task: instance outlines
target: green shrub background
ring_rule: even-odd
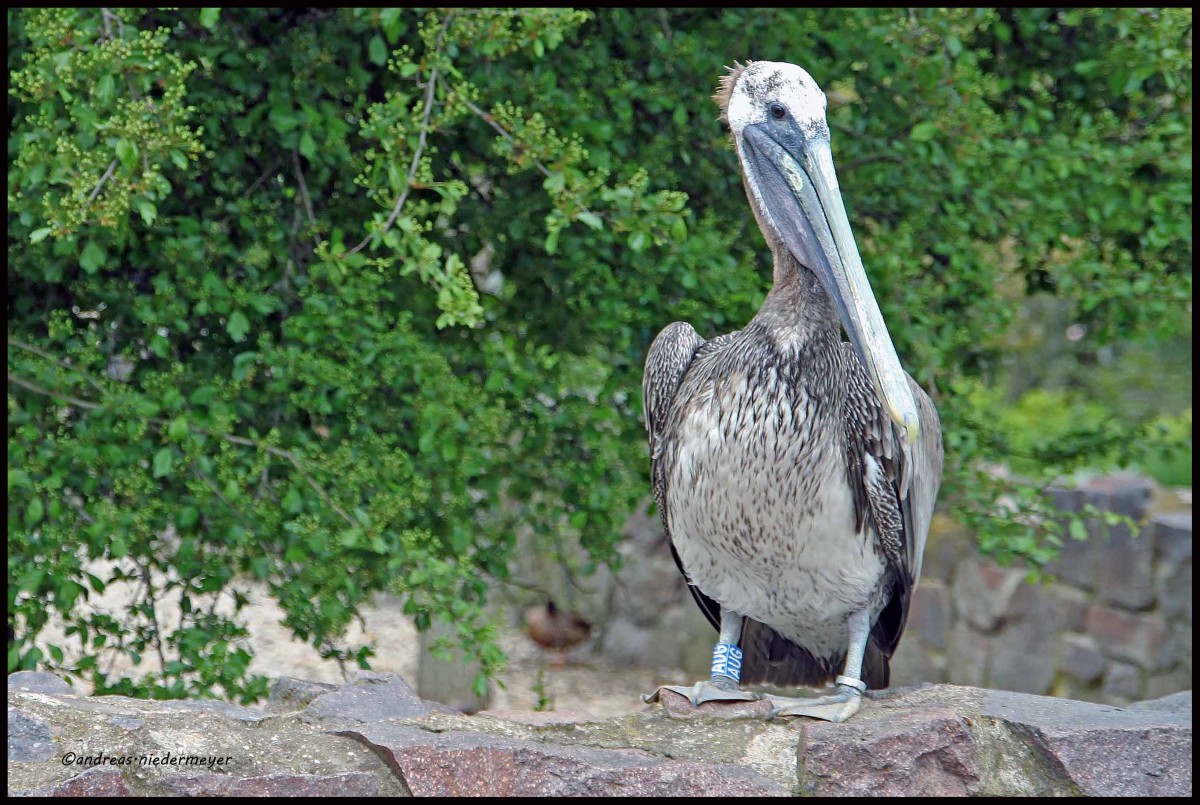
[[[529,528],[547,552],[582,543],[592,565],[615,561],[621,523],[649,489],[640,402],[640,371],[649,339],[670,320],[690,320],[705,336],[737,328],[752,316],[769,283],[768,257],[745,202],[735,159],[709,96],[726,65],[749,58],[799,62],[825,87],[842,192],[871,279],[904,363],[941,409],[948,459],[942,502],[999,559],[1044,563],[1062,533],[1028,526],[1057,473],[1135,463],[1190,485],[1191,137],[1191,10],[238,10],[9,9],[8,337],[9,669],[45,667],[87,677],[101,690],[160,697],[208,694],[255,700],[267,683],[248,672],[242,580],[265,581],[295,634],[341,662],[368,663],[370,648],[345,644],[343,632],[372,592],[392,589],[421,628],[441,617],[484,663],[479,685],[504,662],[483,607],[492,579],[505,578],[518,527]],[[135,660],[154,653],[163,672],[140,678],[106,675],[95,655],[113,647]],[[118,579],[139,585],[128,612],[88,612],[81,600]],[[63,616],[83,661],[33,643],[52,614]],[[170,595],[183,607],[179,623],[158,623],[152,603]],[[1038,300],[1050,300],[1059,327],[1036,329]],[[1087,334],[1051,361],[1070,324]],[[1022,480],[1001,480],[988,467],[1016,462]]]

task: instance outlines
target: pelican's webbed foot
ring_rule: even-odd
[[[786,697],[770,695],[766,697],[773,706],[768,715],[769,720],[782,716],[804,716],[832,722],[844,722],[858,711],[863,693],[867,687],[861,681],[843,676],[838,676],[835,694],[811,699]]]
[[[709,701],[757,701],[761,696],[741,689],[739,685],[743,653],[737,645],[740,635],[742,618],[737,613],[727,609],[722,614],[720,637],[713,650],[710,681],[697,681],[693,686],[662,686],[654,693],[641,696],[646,703],[658,701],[664,689],[687,697],[694,707]]]
[[[726,676],[710,680],[697,681],[693,686],[671,685],[660,686],[654,693],[642,695],[643,701],[649,703],[658,701],[663,690],[668,690],[688,698],[694,707],[709,701],[754,701],[760,698],[757,694],[741,689],[736,682]]]

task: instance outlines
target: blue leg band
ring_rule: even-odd
[[[711,676],[714,681],[719,677],[725,677],[736,683],[740,683],[740,678],[743,654],[742,650],[734,645],[719,642],[714,646],[711,670]]]

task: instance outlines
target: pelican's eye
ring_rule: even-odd
[[[781,103],[772,103],[769,107],[770,115],[776,120],[783,120],[787,115],[787,110]]]

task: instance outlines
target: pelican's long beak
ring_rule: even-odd
[[[794,125],[783,131],[769,129],[769,123],[747,125],[743,131],[743,163],[752,173],[766,216],[796,260],[816,273],[835,305],[852,344],[872,380],[891,418],[904,432],[909,446],[919,437],[918,412],[909,384],[872,292],[843,206],[828,137],[804,137]]]

